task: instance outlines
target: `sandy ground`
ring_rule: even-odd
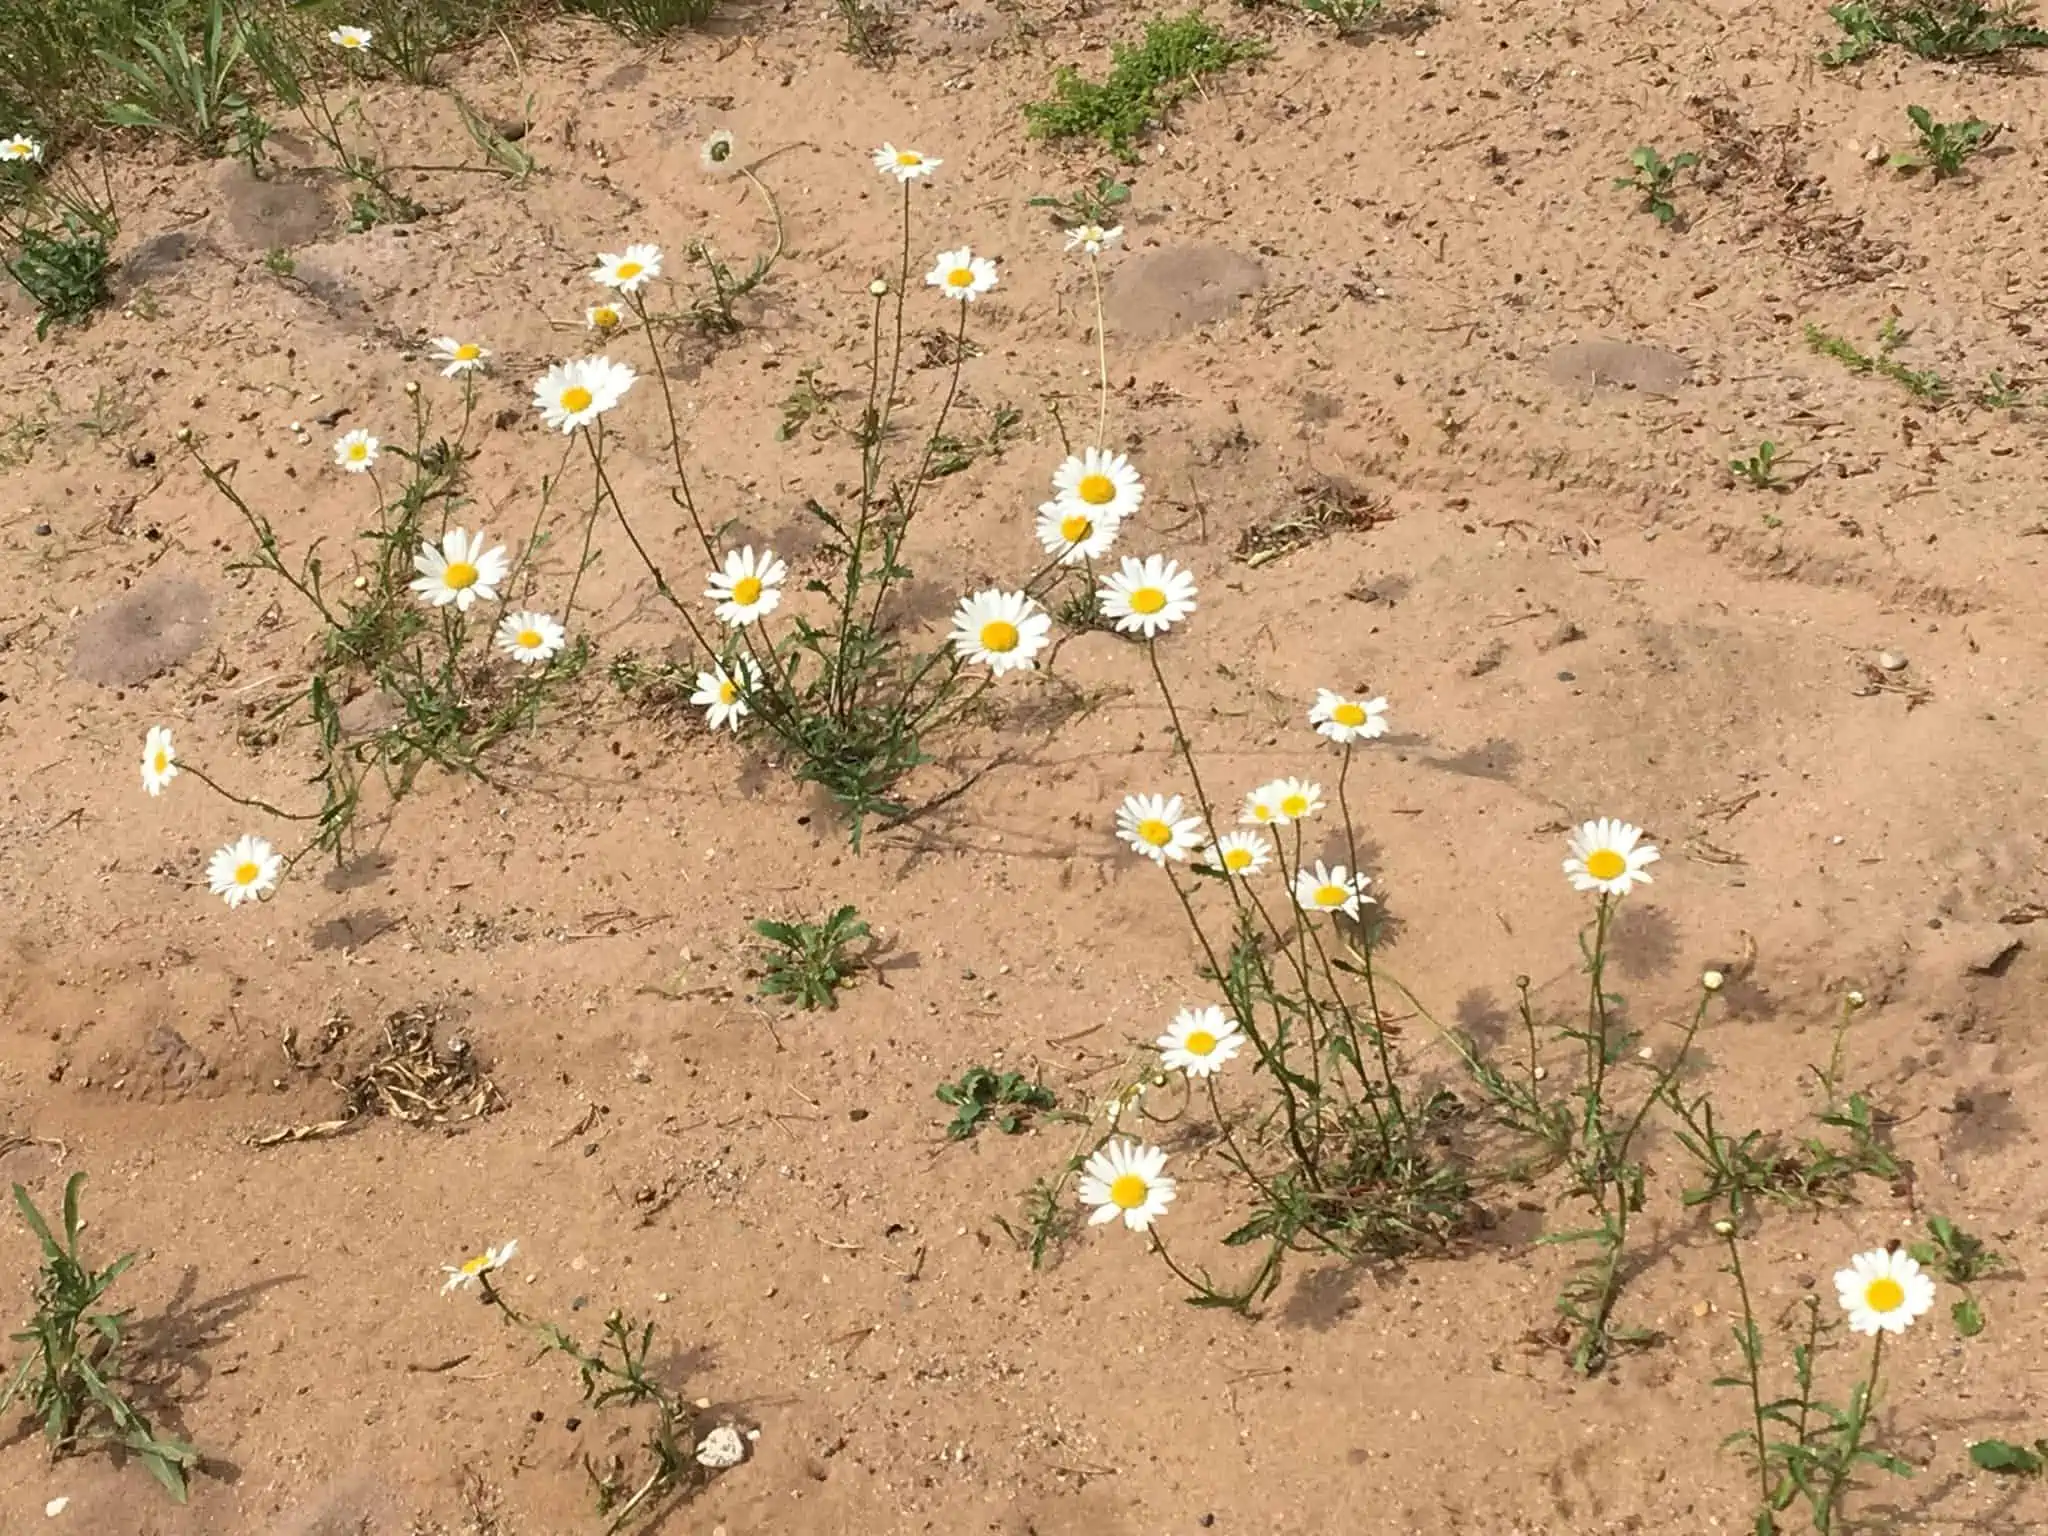
[[[1574,1220],[1551,1189],[1491,1193],[1492,1225],[1450,1255],[1382,1269],[1301,1259],[1256,1321],[1197,1309],[1127,1233],[1094,1231],[1035,1274],[995,1220],[1067,1154],[1072,1128],[948,1143],[932,1087],[978,1061],[1035,1072],[1084,1109],[1193,986],[1194,950],[1161,884],[1111,836],[1124,792],[1183,788],[1141,651],[1101,633],[1062,646],[1056,685],[1025,681],[927,779],[989,768],[959,799],[851,855],[828,813],[775,763],[612,693],[601,662],[675,639],[622,540],[606,535],[582,605],[601,664],[484,785],[430,773],[346,870],[302,866],[268,904],[226,913],[197,873],[248,817],[189,780],[146,800],[133,765],[148,724],[248,793],[304,803],[305,743],[243,740],[304,664],[310,631],[271,583],[225,570],[247,533],[175,447],[189,424],[291,541],[348,540],[372,504],[328,459],[342,426],[401,435],[410,378],[447,407],[419,338],[455,330],[494,348],[476,478],[492,527],[523,527],[561,450],[526,405],[530,378],[580,341],[590,257],[632,238],[751,254],[770,237],[749,188],[701,174],[703,135],[731,127],[783,205],[790,250],[731,345],[675,358],[698,496],[746,534],[803,555],[803,503],[853,472],[845,442],[775,431],[800,367],[847,391],[860,380],[869,276],[894,267],[894,194],[864,158],[885,137],[946,159],[916,198],[919,252],[967,243],[1000,259],[1003,285],[976,309],[960,419],[1022,412],[1008,446],[935,485],[914,543],[913,620],[937,624],[957,591],[1031,570],[1030,513],[1093,380],[1086,277],[1028,195],[1070,188],[1095,162],[1026,139],[1019,110],[1065,61],[1099,72],[1137,15],[968,5],[910,17],[908,53],[882,73],[848,59],[828,18],[750,14],[645,55],[580,24],[456,61],[464,93],[502,114],[533,92],[532,181],[419,176],[420,223],[345,236],[335,213],[145,147],[121,165],[128,308],[39,344],[17,294],[5,332],[0,579],[1,1172],[48,1200],[84,1167],[93,1251],[145,1253],[118,1294],[136,1309],[149,1406],[208,1455],[187,1508],[101,1454],[51,1463],[26,1423],[0,1449],[0,1528],[104,1534],[596,1531],[580,1458],[628,1448],[621,1424],[580,1407],[572,1374],[439,1285],[442,1264],[517,1235],[508,1294],[588,1332],[613,1305],[660,1322],[671,1379],[760,1434],[752,1457],[658,1527],[676,1533],[1573,1533],[1747,1530],[1744,1469],[1716,1444],[1740,1423],[1721,1263],[1663,1130],[1651,1139],[1652,1207],[1623,1316],[1669,1337],[1581,1381],[1543,1339],[1564,1260],[1535,1237]],[[1197,570],[1203,606],[1166,652],[1197,749],[1225,791],[1334,763],[1300,721],[1317,685],[1386,692],[1395,723],[1354,784],[1397,937],[1385,963],[1484,1040],[1502,1040],[1517,973],[1562,1009],[1579,985],[1561,828],[1596,813],[1642,822],[1666,858],[1617,931],[1616,976],[1642,1020],[1677,1019],[1703,966],[1751,963],[1700,1041],[1724,1124],[1807,1132],[1839,996],[1862,990],[1847,1077],[1888,1111],[1916,1177],[1837,1212],[1769,1211],[1746,1251],[1770,1320],[1847,1258],[1944,1213],[2016,1257],[2019,1276],[1981,1286],[1987,1334],[1960,1340],[1940,1308],[1892,1353],[1883,1437],[1920,1470],[1857,1496],[1860,1528],[1944,1535],[2043,1529],[2048,1495],[1971,1472],[1966,1441],[2047,1433],[2038,1277],[2044,1230],[2042,967],[2043,412],[1922,402],[1806,348],[1809,321],[1869,348],[1896,314],[1903,362],[1976,385],[2048,376],[2042,100],[2035,79],[1884,58],[1839,74],[1812,65],[1826,19],[1812,7],[1461,5],[1420,35],[1346,46],[1272,11],[1219,18],[1273,39],[1267,62],[1211,81],[1146,148],[1110,285],[1114,436],[1146,472],[1145,542]],[[435,1008],[485,1061],[507,1107],[445,1134],[380,1120],[333,1139],[257,1148],[249,1138],[335,1114],[326,1074],[286,1062],[340,1019],[349,1053],[409,1008]],[[849,902],[877,927],[886,963],[825,1015],[755,1002],[744,923]],[[77,675],[81,623],[126,592],[170,579],[203,589],[204,643],[147,683],[109,687]],[[1969,177],[1937,186],[1868,163],[1915,103],[2011,125]],[[666,505],[659,401],[642,391],[618,417],[616,470],[666,560],[694,561]],[[1185,1165],[1171,1233],[1205,1262],[1240,1213],[1219,1168],[1168,1132]],[[1667,231],[1609,183],[1639,141],[1707,156]],[[370,99],[395,156],[428,163],[465,142],[446,102],[391,84]],[[1321,503],[1370,509],[1368,524],[1254,568],[1231,557],[1245,531]],[[1722,469],[1767,437],[1796,453],[1796,485],[1757,492]],[[0,1312],[27,1308],[28,1238],[9,1226]],[[1452,1083],[1454,1061],[1420,1032],[1415,1069]],[[929,411],[945,370],[918,368],[904,395]]]

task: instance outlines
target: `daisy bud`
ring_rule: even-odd
[[[886,280],[878,277],[870,282],[869,291],[872,296],[879,298],[885,296],[889,290],[889,286]]]
[[[1713,1230],[1716,1235],[1725,1239],[1733,1236],[1735,1232],[1735,1227],[1732,1221],[1724,1218],[1713,1222]]]
[[[1709,969],[1703,972],[1701,978],[1701,985],[1707,992],[1718,992],[1723,987],[1725,980],[1723,973],[1718,970]]]

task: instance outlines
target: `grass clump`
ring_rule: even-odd
[[[843,905],[819,923],[756,920],[753,931],[765,942],[761,947],[763,970],[761,994],[784,999],[808,1011],[836,1008],[836,995],[866,963],[853,947],[870,940],[871,930],[852,905]]]
[[[1853,372],[1878,375],[1890,379],[1924,401],[1939,403],[1948,397],[1952,389],[1944,377],[1934,371],[1912,369],[1899,362],[1892,354],[1907,339],[1907,333],[1889,316],[1881,329],[1876,353],[1866,353],[1842,336],[1810,323],[1804,327],[1805,340],[1811,350],[1839,361]]]
[[[599,19],[628,36],[649,38],[700,25],[708,19],[714,10],[714,0],[569,0],[566,9]]]
[[[1266,50],[1257,40],[1228,38],[1196,11],[1148,23],[1142,43],[1115,47],[1111,72],[1103,82],[1089,81],[1070,68],[1062,68],[1056,79],[1054,99],[1027,104],[1024,110],[1032,136],[1047,139],[1099,137],[1121,158],[1134,160],[1134,141],[1184,97],[1199,89],[1199,77],[1263,56]]]
[[[34,1314],[12,1340],[32,1346],[0,1395],[0,1412],[19,1399],[33,1412],[55,1454],[67,1454],[87,1440],[111,1443],[138,1457],[179,1503],[186,1499],[188,1472],[199,1464],[199,1454],[187,1443],[158,1435],[119,1389],[120,1356],[127,1341],[128,1311],[97,1311],[105,1294],[137,1258],[131,1251],[97,1272],[81,1258],[79,1196],[85,1175],[76,1172],[65,1184],[61,1242],[22,1185],[12,1186],[16,1206],[42,1248],[42,1270],[33,1290]]]
[[[934,1095],[956,1112],[946,1128],[949,1139],[969,1139],[986,1123],[1006,1134],[1018,1134],[1029,1128],[1035,1117],[1057,1109],[1055,1092],[1015,1071],[997,1072],[985,1066],[968,1067],[955,1082],[939,1084]]]

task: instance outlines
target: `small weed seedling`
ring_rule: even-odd
[[[866,962],[851,948],[870,939],[870,929],[851,904],[840,907],[821,923],[785,922],[761,918],[753,923],[754,932],[767,942],[760,947],[763,965],[762,995],[787,999],[806,1011],[836,1007],[836,994]]]
[[[877,68],[897,51],[897,21],[884,4],[871,4],[866,0],[835,0],[837,10],[845,29],[842,50],[866,65]]]
[[[1631,175],[1614,177],[1614,187],[1636,191],[1641,197],[1640,210],[1652,214],[1660,224],[1669,227],[1679,222],[1679,214],[1670,198],[1677,174],[1698,165],[1701,157],[1694,151],[1681,152],[1666,161],[1655,147],[1645,145],[1636,147],[1630,154]]]
[[[956,1110],[946,1134],[956,1140],[970,1139],[983,1124],[992,1124],[1004,1134],[1018,1134],[1027,1128],[1035,1116],[1057,1108],[1055,1092],[1012,1071],[998,1073],[984,1066],[973,1066],[964,1071],[956,1082],[939,1084],[934,1096]]]
[[[1054,99],[1026,104],[1024,111],[1031,134],[1042,139],[1098,137],[1127,162],[1135,159],[1135,141],[1148,126],[1160,121],[1176,103],[1198,90],[1200,77],[1264,55],[1264,45],[1252,40],[1233,40],[1220,32],[1197,12],[1150,22],[1140,45],[1115,47],[1111,72],[1103,82],[1090,82],[1068,67],[1056,76]]]
[[[566,9],[594,16],[628,36],[644,39],[656,38],[670,32],[701,25],[714,10],[714,0],[571,0]]]
[[[1109,172],[1097,173],[1093,186],[1081,186],[1068,196],[1041,195],[1027,199],[1027,206],[1048,210],[1054,222],[1062,227],[1095,225],[1107,228],[1120,222],[1122,209],[1130,200],[1132,187]]]
[[[1929,60],[1953,61],[1989,58],[2010,49],[2048,47],[2048,31],[2032,24],[2030,7],[2017,2],[1990,7],[1977,0],[1927,0],[1914,4],[1852,2],[1830,6],[1829,14],[1844,34],[1842,41],[1819,55],[1824,66],[1837,67],[1862,60],[1890,43]]]
[[[1988,1248],[1983,1240],[1959,1228],[1943,1216],[1933,1216],[1928,1221],[1929,1238],[1907,1244],[1908,1252],[1919,1264],[1965,1291],[1963,1297],[1951,1305],[1951,1319],[1960,1335],[1973,1338],[1984,1330],[1982,1307],[1968,1289],[1972,1283],[1999,1273],[2006,1266],[2005,1256]]]
[[[1729,461],[1730,470],[1754,488],[1761,490],[1783,489],[1785,483],[1778,478],[1778,471],[1787,460],[1782,457],[1776,443],[1764,439],[1753,453],[1744,458],[1734,458]]]
[[[198,1465],[199,1456],[191,1445],[159,1435],[119,1391],[120,1355],[127,1338],[127,1311],[95,1311],[108,1289],[133,1265],[136,1255],[130,1252],[96,1273],[79,1256],[79,1194],[85,1175],[76,1172],[65,1184],[61,1243],[20,1183],[12,1187],[18,1209],[42,1247],[42,1273],[33,1290],[35,1311],[27,1326],[10,1337],[32,1347],[0,1396],[0,1412],[20,1397],[38,1418],[55,1455],[67,1454],[84,1441],[111,1442],[140,1459],[179,1503],[185,1501],[187,1473]]]
[[[1891,355],[1908,337],[1893,318],[1888,317],[1880,331],[1878,349],[1874,355],[1866,353],[1841,336],[1809,323],[1804,328],[1805,339],[1811,350],[1839,361],[1854,372],[1879,375],[1895,382],[1917,397],[1930,403],[1940,403],[1950,394],[1950,384],[1937,372],[1910,369]]]
[[[1301,9],[1332,25],[1340,37],[1349,37],[1371,32],[1378,26],[1385,12],[1384,0],[1301,0]]]
[[[1978,1469],[1999,1473],[2032,1477],[2038,1477],[2048,1470],[2048,1438],[2034,1440],[2031,1447],[1997,1439],[1973,1442],[1969,1447],[1969,1459]]]
[[[1906,173],[1928,168],[1937,182],[1960,174],[1966,161],[1991,143],[2001,127],[1972,117],[1960,123],[1937,122],[1926,108],[1914,105],[1907,108],[1907,114],[1917,133],[1917,148],[1892,154],[1889,164]]]

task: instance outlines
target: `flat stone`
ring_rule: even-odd
[[[1267,277],[1260,261],[1227,247],[1201,244],[1168,247],[1135,255],[1115,266],[1105,291],[1105,310],[1110,327],[1122,335],[1140,340],[1164,340],[1235,315],[1243,299],[1265,286]]]
[[[165,576],[148,580],[83,619],[77,628],[69,671],[73,677],[111,687],[134,686],[160,674],[190,656],[204,644],[209,634],[210,599],[204,587],[188,580]]]
[[[199,241],[187,230],[168,230],[148,238],[129,256],[122,269],[123,281],[132,286],[139,286],[164,276],[188,259],[199,247]]]
[[[1582,388],[1617,388],[1661,396],[1672,396],[1688,381],[1694,364],[1681,354],[1651,345],[1594,338],[1589,341],[1566,343],[1550,351],[1543,364],[1545,373],[1558,385]]]

